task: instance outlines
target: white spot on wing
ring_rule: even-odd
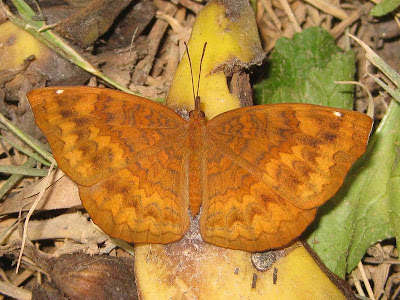
[[[57,94],[61,94],[65,91],[61,89],[58,90],[57,89],[55,93]]]
[[[338,117],[342,117],[344,115],[340,112],[334,111],[333,114]]]

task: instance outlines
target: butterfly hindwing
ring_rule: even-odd
[[[201,217],[201,230],[203,238],[208,242],[227,247],[251,251],[259,251],[274,247],[282,246],[301,234],[314,217],[316,208],[333,196],[341,185],[349,169],[365,150],[371,128],[372,120],[368,117],[357,112],[305,104],[279,104],[259,106],[235,110],[219,115],[207,123],[207,181]]]
[[[80,195],[82,203],[95,223],[100,224],[102,229],[110,235],[131,243],[169,243],[181,239],[189,226],[188,212],[189,202],[186,186],[187,174],[184,148],[180,147],[178,142],[162,149],[161,151],[139,159],[135,163],[102,181],[90,187],[79,186]]]
[[[285,245],[291,241],[296,232],[304,230],[314,218],[317,209],[299,209],[266,187],[256,175],[252,174],[243,162],[238,160],[233,153],[229,153],[223,148],[210,143],[207,154],[207,174],[205,194],[200,220],[200,230],[205,241],[223,247],[243,250],[251,252],[260,251]]]

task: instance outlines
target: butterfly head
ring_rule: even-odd
[[[195,101],[195,106],[194,110],[190,111],[189,116],[191,118],[205,119],[205,114],[200,108],[200,96],[196,96]]]

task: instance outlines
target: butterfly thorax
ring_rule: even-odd
[[[206,126],[205,114],[198,108],[190,112],[188,139],[189,159],[189,196],[190,210],[193,217],[199,213],[202,200],[202,192],[201,188],[202,184],[202,172],[205,161],[204,149],[204,143],[205,139],[204,137]]]

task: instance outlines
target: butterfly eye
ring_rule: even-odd
[[[205,119],[205,113],[203,111],[199,110],[200,111],[193,110],[189,112],[189,117],[192,118],[196,117],[201,119]]]

